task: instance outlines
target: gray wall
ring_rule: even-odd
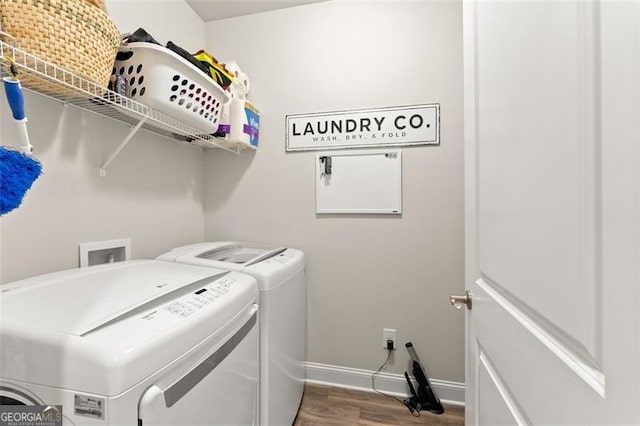
[[[251,99],[261,111],[260,149],[255,153],[236,156],[222,152],[207,151],[205,169],[205,239],[233,239],[264,242],[300,248],[308,255],[308,362],[373,370],[383,362],[386,353],[381,347],[383,327],[396,328],[400,344],[412,340],[432,378],[464,382],[464,314],[450,308],[447,295],[464,289],[463,218],[463,107],[461,2],[406,1],[370,2],[334,1],[206,23],[206,48],[221,60],[235,59],[252,79]],[[315,215],[314,153],[285,153],[285,114],[429,103],[441,103],[441,146],[403,148],[403,216],[319,216]],[[408,357],[401,347],[387,372],[404,373]]]
[[[35,148],[34,155],[43,163],[44,173],[27,194],[21,207],[0,218],[0,282],[8,282],[34,275],[78,266],[78,243],[131,237],[133,256],[137,258],[153,257],[175,246],[203,240],[202,192],[203,188],[203,155],[201,150],[143,132],[138,133],[111,165],[105,177],[98,177],[98,167],[129,132],[128,126],[27,92],[26,104],[30,137]],[[184,1],[129,2],[112,0],[108,4],[110,16],[123,32],[132,32],[139,26],[144,27],[163,43],[171,38],[189,49],[201,48],[204,37],[204,23]],[[3,145],[17,144],[17,134],[2,92],[1,107],[1,136]]]
[[[29,276],[77,266],[77,245],[82,242],[130,237],[135,258],[153,257],[175,246],[205,239],[236,239],[294,246],[304,250],[308,257],[309,297],[309,362],[372,370],[382,363],[385,354],[381,347],[382,327],[397,328],[400,343],[412,340],[433,378],[463,382],[463,315],[447,306],[448,293],[463,291],[463,195],[461,5],[457,2],[348,2],[336,1],[209,23],[205,25],[183,1],[108,1],[110,15],[124,32],[143,26],[163,43],[170,39],[193,51],[202,43],[220,59],[236,59],[253,80],[252,99],[262,111],[261,146],[258,152],[236,156],[217,150],[203,152],[141,131],[115,160],[102,179],[97,168],[127,134],[129,127],[29,93],[26,99],[31,139],[46,171],[26,197],[23,206],[0,219],[0,282],[8,282]],[[341,216],[315,216],[314,179],[314,153],[284,153],[284,114],[425,103],[440,102],[442,110],[441,146],[403,149],[403,217]],[[10,144],[17,136],[4,101],[0,102],[2,144]],[[406,367],[406,351],[399,350],[388,372],[402,373]]]

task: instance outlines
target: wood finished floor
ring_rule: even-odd
[[[419,417],[414,417],[404,405],[395,400],[376,393],[357,391],[325,386],[306,384],[300,408],[293,426],[340,426],[363,425],[379,426],[388,425],[435,425],[464,425],[464,407],[445,405],[445,414],[437,415],[427,412],[421,412]]]

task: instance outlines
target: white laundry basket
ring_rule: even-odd
[[[192,64],[167,48],[147,42],[136,42],[121,46],[119,57],[126,56],[124,60],[116,60],[114,66],[114,74],[123,76],[126,81],[126,96],[189,125],[208,134],[215,133],[218,128],[223,105],[229,101],[229,95],[216,83]]]

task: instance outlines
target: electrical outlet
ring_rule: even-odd
[[[385,350],[388,349],[387,345],[387,341],[390,340],[393,342],[393,349],[394,351],[397,347],[396,334],[396,329],[392,329],[384,328],[383,331],[383,347]]]

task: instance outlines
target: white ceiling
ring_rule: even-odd
[[[266,0],[185,0],[193,9],[205,22],[258,13],[268,11],[324,1],[327,0],[282,0],[278,1]]]

